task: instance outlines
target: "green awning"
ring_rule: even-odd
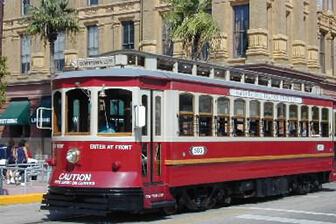
[[[37,118],[37,109],[42,107],[43,108],[51,108],[51,98],[49,97],[45,98],[42,98],[42,100],[40,106],[35,110],[34,111],[31,117],[31,123],[34,124],[38,121],[40,122],[41,117]],[[51,125],[51,110],[43,110],[42,113],[42,120],[43,126],[47,126],[50,127]],[[41,116],[40,114],[39,116]]]
[[[12,101],[9,106],[5,111],[0,117],[0,125],[6,125],[10,126],[13,125],[30,125],[30,118],[29,114],[30,108],[30,102],[28,101]]]

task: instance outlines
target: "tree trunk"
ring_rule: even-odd
[[[55,42],[54,41],[50,41],[49,43],[50,47],[49,45],[50,49],[50,74],[51,78],[54,78],[55,74],[55,68],[54,53]]]

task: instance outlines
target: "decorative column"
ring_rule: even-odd
[[[318,29],[317,20],[318,22],[317,13],[317,4],[314,4],[314,2],[310,3],[308,7],[309,11],[308,20],[309,28],[307,38],[308,42],[307,51],[308,52],[307,59],[308,70],[315,72],[318,72],[320,68],[319,61],[319,49],[318,44],[319,46],[318,39]]]
[[[293,38],[292,47],[292,63],[296,69],[306,69],[307,62],[306,61],[306,45],[304,41],[305,36],[304,27],[305,27],[304,20],[304,4],[303,0],[296,0],[294,1],[293,2],[293,17],[292,24],[293,30],[292,34]]]
[[[157,53],[157,32],[162,30],[162,24],[156,24],[162,19],[158,19],[159,15],[155,10],[156,0],[147,0],[142,2],[142,9],[140,9],[142,14],[142,22],[140,38],[139,49],[142,51],[153,53]]]
[[[286,34],[286,2],[282,0],[275,0],[273,4],[275,11],[274,9],[273,24],[274,22],[273,31],[274,35],[273,36],[273,58],[276,64],[287,64],[288,62],[288,53],[287,44],[288,38]]]
[[[212,3],[212,15],[214,19],[218,22],[220,28],[220,32],[219,36],[215,37],[214,42],[215,40],[215,51],[210,53],[212,53],[211,57],[217,62],[222,62],[228,59],[228,35],[227,30],[231,30],[232,23],[227,19],[222,19],[225,18],[232,18],[232,8],[230,4],[230,2],[226,2],[221,0],[213,0]]]
[[[250,28],[248,31],[249,46],[246,54],[247,56],[247,60],[252,62],[259,61],[267,61],[269,58],[268,36],[267,23],[267,1],[263,0],[250,0]]]

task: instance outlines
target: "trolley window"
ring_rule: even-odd
[[[148,113],[148,96],[146,95],[142,95],[142,104],[145,108],[146,112],[145,122],[145,126],[143,127],[142,128],[142,135],[147,136],[148,131],[147,130],[147,123],[148,117],[147,119]]]
[[[319,112],[319,108],[317,107],[312,107],[312,121],[311,132],[312,136],[319,136],[320,129],[319,126],[319,116],[320,118]]]
[[[155,99],[155,134],[156,136],[160,136],[161,134],[161,98],[160,96],[156,96]]]
[[[277,106],[277,118],[278,116],[277,123],[277,133],[276,131],[277,137],[286,137],[286,105],[282,103],[279,103]]]
[[[260,102],[253,100],[251,101],[250,102],[250,111],[249,128],[249,134],[251,137],[255,137],[260,136]]]
[[[289,108],[289,137],[297,137],[298,135],[298,106],[296,105],[290,105]]]
[[[274,110],[274,106],[272,102],[266,102],[264,105],[264,115],[263,128],[263,132],[265,137],[272,137],[273,135],[273,124]]]
[[[246,112],[245,105],[245,101],[241,99],[236,99],[234,102],[234,109],[233,128],[233,132],[234,136],[245,136],[245,116]]]
[[[71,90],[66,93],[67,101],[67,128],[66,132],[69,134],[89,134],[90,126],[90,101],[89,97],[90,95],[90,91],[86,89],[74,89],[76,90]]]
[[[193,136],[194,134],[193,130],[194,130],[193,122],[194,118],[194,96],[191,94],[180,94],[179,99],[179,135],[182,136]]]
[[[322,108],[322,112],[321,129],[321,133],[322,137],[329,137],[329,110],[326,108]]]
[[[217,123],[217,136],[229,136],[230,124],[230,101],[229,99],[224,97],[220,97],[217,101],[217,114],[218,116],[216,117]]]
[[[302,106],[301,109],[301,119],[300,123],[301,137],[308,137],[309,135],[309,112],[308,114],[309,109],[308,106]]]
[[[106,96],[102,97],[99,97],[98,127],[99,134],[112,134],[127,135],[131,135],[132,129],[132,92],[128,90],[118,89],[109,89],[105,91]]]
[[[53,114],[53,127],[54,133],[55,135],[59,135],[61,133],[62,125],[62,101],[61,94],[60,92],[56,92],[54,95],[53,106],[54,109]]]
[[[199,135],[202,136],[212,136],[212,98],[211,96],[201,95],[199,98],[199,116],[198,120],[199,130]]]

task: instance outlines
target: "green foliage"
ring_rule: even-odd
[[[177,40],[182,42],[183,49],[186,56],[193,59],[199,59],[202,51],[202,47],[206,42],[210,42],[210,46],[214,46],[215,40],[214,38],[219,35],[219,26],[217,22],[213,19],[211,14],[207,13],[207,11],[211,4],[211,0],[165,0],[170,4],[172,8],[170,12],[165,15],[165,22],[167,26],[171,27],[172,33],[172,37]]]
[[[64,31],[76,32],[80,30],[77,20],[73,16],[78,12],[74,9],[69,7],[68,0],[40,0],[40,7],[30,6],[29,12],[29,16],[27,17],[25,22],[29,24],[26,30],[28,34],[33,35],[40,34],[42,39],[47,40],[50,44],[56,41],[58,33]]]
[[[6,90],[7,84],[4,80],[6,75],[7,77],[10,74],[7,67],[6,63],[7,59],[6,57],[0,56],[0,106],[1,108],[3,104],[6,100]]]

